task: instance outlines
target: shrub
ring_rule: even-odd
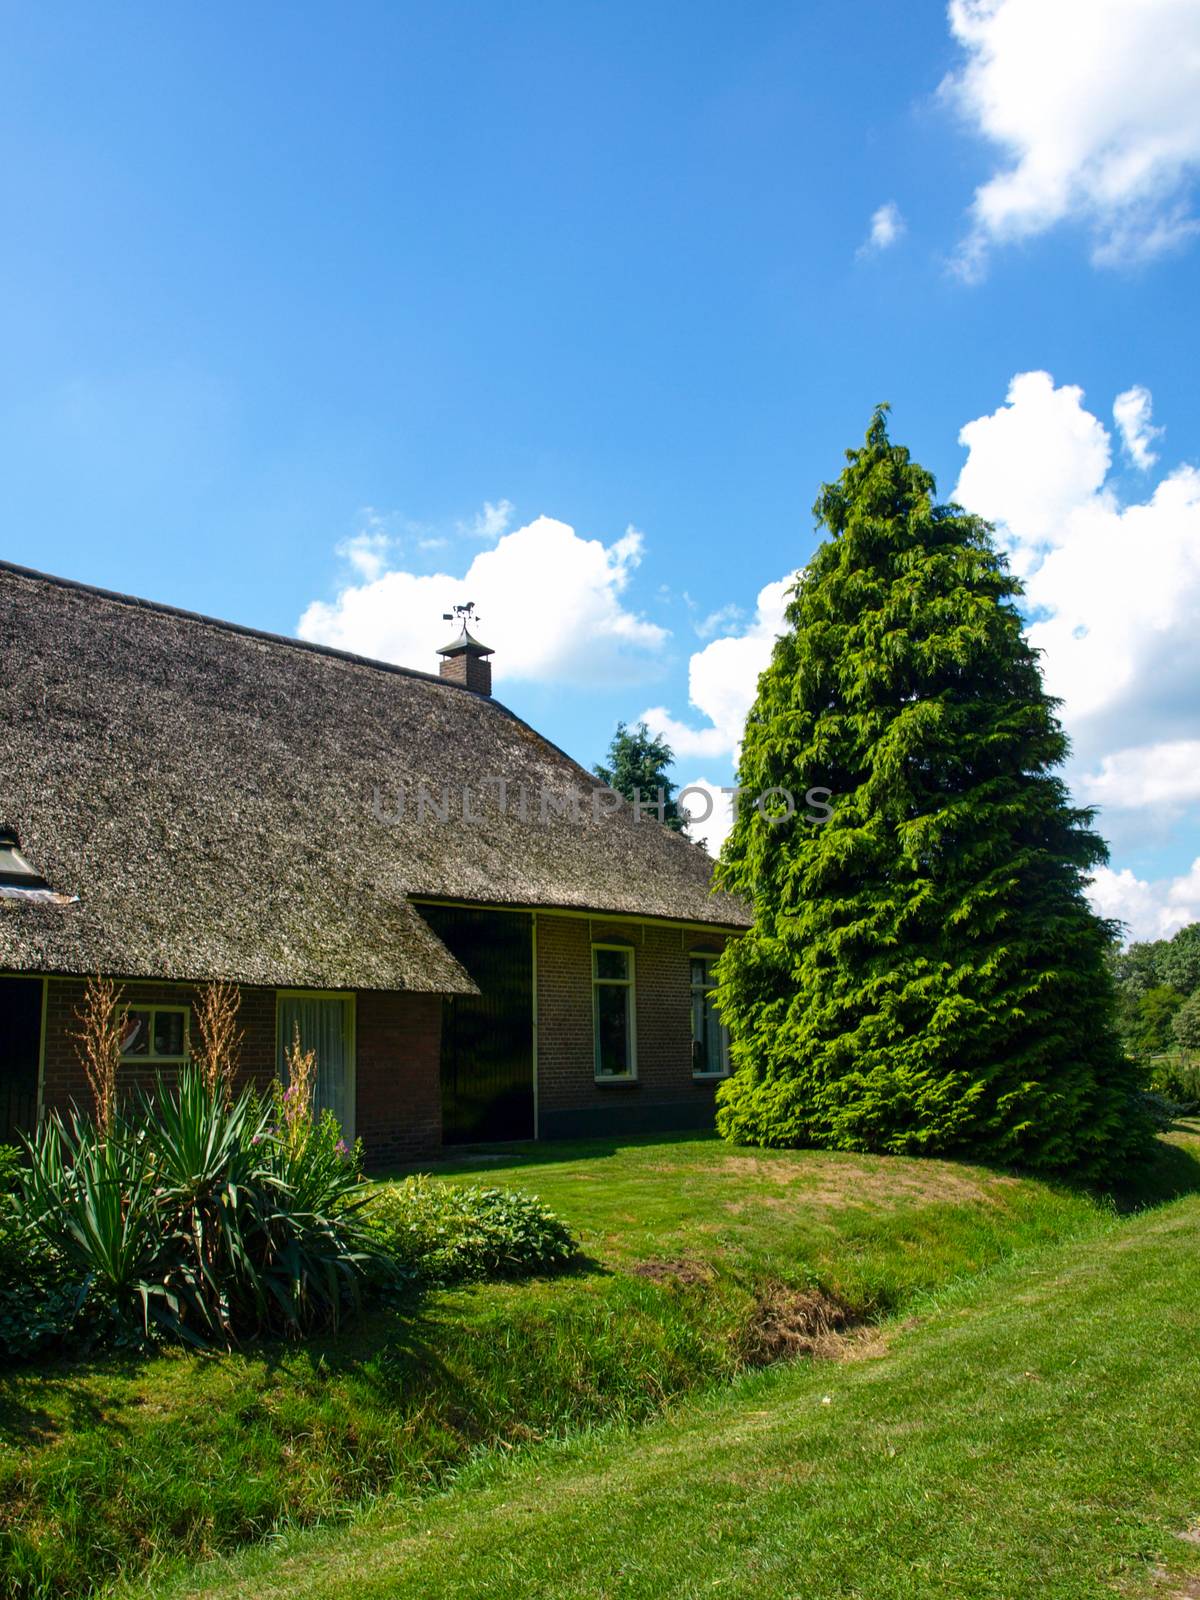
[[[366,1227],[400,1273],[411,1280],[439,1285],[552,1271],[570,1261],[578,1251],[578,1241],[567,1226],[534,1196],[504,1189],[454,1186],[423,1175],[378,1189],[363,1213]]]
[[[1200,1104],[1200,1061],[1194,1061],[1180,1055],[1166,1055],[1153,1061],[1150,1070],[1150,1084],[1151,1090],[1178,1107],[1181,1112],[1194,1111]]]
[[[1196,990],[1178,1009],[1172,1019],[1171,1028],[1174,1041],[1179,1048],[1189,1051],[1200,1050],[1200,989]]]
[[[195,1067],[180,1072],[178,1084],[141,1097],[130,1111],[115,1111],[108,1135],[76,1114],[68,1123],[51,1116],[32,1141],[19,1212],[45,1243],[64,1257],[69,1271],[119,1329],[171,1335],[201,1346],[226,1345],[258,1333],[304,1334],[337,1324],[344,1310],[354,1305],[372,1249],[355,1211],[368,1191],[329,1118],[281,1136],[251,1090],[228,1104],[220,1082],[210,1090]]]
[[[20,1150],[10,1145],[0,1144],[0,1195],[12,1194],[18,1190],[22,1163]]]
[[[16,1175],[18,1162],[7,1159],[11,1146],[0,1148],[0,1355],[8,1360],[24,1359],[40,1349],[65,1337],[75,1324],[82,1298],[80,1278],[71,1279],[65,1258],[40,1238],[22,1213],[14,1193],[6,1188],[6,1171]]]

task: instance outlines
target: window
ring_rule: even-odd
[[[182,1062],[189,1057],[189,1009],[182,1006],[158,1007],[129,1007],[124,1014],[121,1047],[122,1056],[137,1060]]]
[[[630,1080],[636,1078],[636,1047],[634,985],[634,954],[631,948],[612,945],[596,945],[592,948],[595,1069],[596,1081]]]
[[[729,1075],[728,1033],[717,1013],[714,999],[716,986],[713,968],[717,958],[715,954],[694,953],[690,959],[691,977],[692,1056],[693,1075],[698,1078],[711,1078]]]
[[[356,1012],[354,995],[341,992],[278,991],[277,996],[277,1038],[278,1070],[281,1081],[287,1083],[286,1051],[299,1031],[301,1049],[315,1054],[314,1108],[318,1113],[328,1110],[334,1114],[347,1141],[353,1141],[355,1124],[356,1056],[355,1033]]]

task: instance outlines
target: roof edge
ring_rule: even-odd
[[[0,573],[5,573],[150,612],[197,623],[241,636],[281,645],[388,673],[433,683],[452,690],[469,693],[480,699],[491,698],[434,672],[428,672],[287,635],[220,618],[163,602],[156,601],[30,568],[0,559]]]

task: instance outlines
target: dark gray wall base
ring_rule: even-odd
[[[641,1104],[623,1100],[610,1106],[542,1112],[539,1119],[539,1136],[543,1139],[577,1139],[618,1135],[710,1129],[714,1126],[714,1106],[711,1097],[697,1100],[662,1104]]]

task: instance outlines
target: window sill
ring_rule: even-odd
[[[698,1073],[692,1073],[693,1081],[699,1083],[719,1082],[729,1078],[732,1074],[727,1071],[718,1071],[720,1072]]]
[[[607,1088],[632,1088],[638,1086],[638,1080],[635,1075],[617,1076],[597,1076],[594,1079],[595,1086]]]

